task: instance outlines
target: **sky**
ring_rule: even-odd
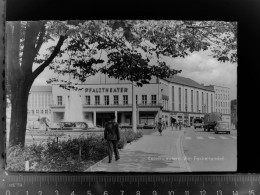
[[[209,51],[203,51],[197,52],[192,53],[184,58],[175,58],[165,57],[164,59],[166,63],[170,65],[171,68],[183,71],[177,75],[189,78],[201,84],[208,85],[215,85],[222,86],[230,88],[230,96],[231,100],[237,98],[237,64],[233,63],[225,62],[225,63],[217,61],[217,60],[209,55]],[[36,79],[33,85],[47,85],[46,80],[54,75],[53,71],[51,71],[47,67]],[[40,53],[45,53],[45,49],[50,45],[45,45],[41,48]],[[51,43],[54,44],[56,43]]]

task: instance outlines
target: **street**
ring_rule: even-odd
[[[130,171],[139,172],[205,172],[203,171],[214,172],[236,171],[237,167],[237,131],[232,129],[230,134],[215,134],[213,131],[209,132],[203,131],[203,129],[194,129],[194,127],[178,129],[169,127],[163,131],[162,136],[160,136],[156,129],[143,130],[143,137],[135,142],[126,145],[120,152],[121,159],[116,162],[114,161],[110,164],[107,163],[107,158],[102,160],[87,170],[93,172],[97,171],[120,172]],[[30,144],[34,142],[46,141],[49,136],[46,135],[36,136],[27,135],[26,143]],[[68,139],[68,133],[73,137],[87,136],[93,133],[89,132],[73,132],[73,134],[66,131],[64,136],[59,138],[59,140]]]
[[[216,134],[212,131],[208,132],[201,129],[196,129],[192,128],[186,128],[183,135],[182,142],[184,153],[187,158],[188,164],[192,172],[201,171],[236,171],[237,167],[237,131],[232,129],[230,134],[221,133],[223,134]]]

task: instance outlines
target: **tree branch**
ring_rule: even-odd
[[[57,55],[60,51],[61,47],[62,46],[64,41],[67,37],[68,36],[60,36],[59,40],[52,53],[46,61],[42,64],[33,72],[32,77],[33,80],[48,66]]]
[[[31,22],[27,22],[25,33],[25,38],[23,52],[21,69],[22,69],[24,75],[30,75],[32,72],[32,66],[35,56],[35,44],[37,40],[37,38],[41,28],[41,21],[36,21],[38,22],[32,21]]]
[[[44,22],[46,21],[42,22],[42,24],[39,37],[37,43],[36,47],[34,51],[34,55],[35,57],[38,53],[43,43],[43,39],[46,31],[45,26],[46,22]]]

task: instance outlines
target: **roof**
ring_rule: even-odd
[[[52,86],[32,86],[30,90],[30,92],[52,92]]]
[[[169,78],[167,78],[163,79],[169,82],[183,85],[184,85],[196,88],[214,92],[214,91],[215,90],[210,87],[202,85],[196,82],[191,79],[175,75],[173,75],[173,76]]]

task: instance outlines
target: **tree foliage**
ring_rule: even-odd
[[[211,50],[213,57],[223,62],[228,61],[233,62],[237,62],[236,47],[236,23],[222,22],[170,21],[136,21],[128,20],[120,21],[117,20],[113,21],[86,21],[78,25],[71,28],[62,23],[58,28],[54,28],[53,34],[57,35],[62,32],[62,34],[68,36],[67,42],[59,56],[52,64],[50,68],[60,75],[70,74],[77,81],[85,82],[86,78],[99,72],[118,79],[134,81],[140,86],[149,82],[153,76],[161,78],[165,78],[178,73],[180,70],[171,69],[169,65],[164,62],[163,56],[176,57],[184,57],[195,51],[206,50]],[[66,87],[75,87],[70,79],[66,80],[52,78],[48,82],[59,81],[64,82]],[[50,25],[56,26],[57,22]]]

